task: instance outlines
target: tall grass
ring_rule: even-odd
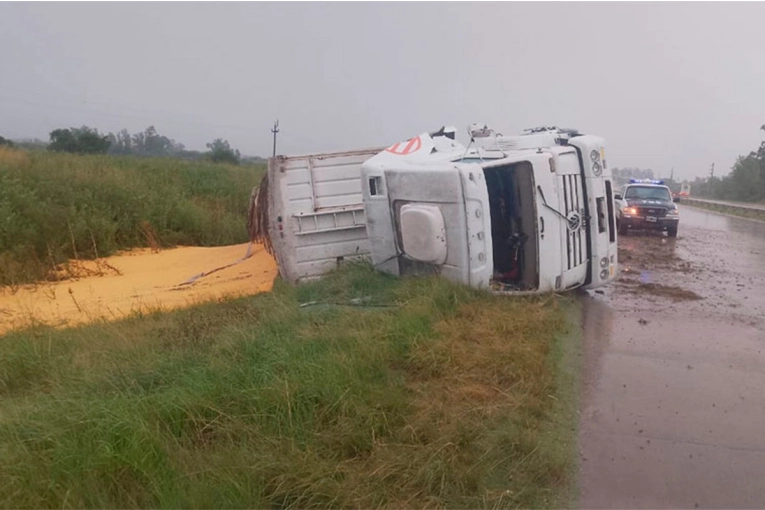
[[[395,507],[541,507],[559,505],[561,491],[570,486],[572,459],[565,439],[545,432],[554,421],[564,421],[569,432],[573,411],[561,418],[554,397],[560,394],[556,348],[566,327],[562,309],[556,297],[500,299],[438,279],[394,280],[360,265],[296,289],[278,281],[274,293],[167,313],[136,316],[125,321],[64,330],[36,329],[0,337],[0,503],[3,507],[234,507],[238,508]]]
[[[110,254],[117,250],[135,247],[163,247],[177,245],[221,245],[247,241],[246,216],[250,191],[264,173],[263,167],[243,167],[166,159],[142,159],[130,157],[88,156],[24,151],[0,148],[0,286],[44,279],[55,265],[72,258],[91,258]]]

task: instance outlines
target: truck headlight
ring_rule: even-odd
[[[677,209],[672,209],[667,211],[667,216],[679,216],[679,210]]]
[[[637,209],[634,207],[632,207],[626,206],[622,208],[622,212],[626,214],[636,215],[637,213]]]

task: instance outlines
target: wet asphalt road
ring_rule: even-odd
[[[765,508],[765,223],[729,217],[681,206],[680,234],[676,240],[657,235],[631,235],[620,238],[620,262],[623,272],[619,282],[584,299],[584,370],[580,425],[580,508]]]

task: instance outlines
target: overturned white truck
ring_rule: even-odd
[[[387,148],[293,157],[280,156],[270,159],[266,180],[254,196],[250,217],[251,238],[265,242],[277,261],[282,278],[293,281],[317,277],[349,260],[368,257],[379,270],[397,275],[436,274],[467,285],[504,292],[542,292],[599,287],[614,279],[617,271],[617,245],[612,184],[602,138],[554,128],[538,128],[517,136],[503,136],[473,125],[468,147],[456,142],[453,128],[423,134]]]

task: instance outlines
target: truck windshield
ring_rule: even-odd
[[[671,200],[669,190],[663,187],[649,186],[629,186],[626,191],[625,198],[628,199],[645,199],[664,200],[668,201]]]

